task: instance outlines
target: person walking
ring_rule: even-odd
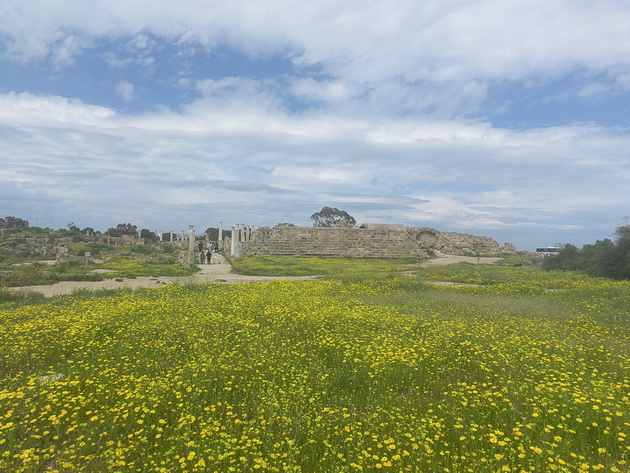
[[[211,264],[211,260],[212,254],[210,250],[208,250],[207,253],[207,263],[210,264]]]
[[[204,252],[202,250],[199,255],[200,264],[204,264],[205,262],[206,256]]]

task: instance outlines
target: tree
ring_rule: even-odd
[[[580,251],[574,244],[566,244],[562,250],[556,255],[544,257],[543,266],[544,270],[551,270],[574,271],[583,269],[581,266],[581,256]]]
[[[11,228],[29,228],[29,222],[23,219],[10,216],[4,218],[0,218],[0,227]]]
[[[121,223],[123,224],[118,224],[116,228],[109,228],[106,232],[107,236],[118,237],[125,235],[137,235],[137,226],[133,225],[129,223]]]
[[[208,227],[205,232],[205,233],[208,237],[209,240],[214,241],[218,241],[219,237],[218,238],[219,233],[219,229],[214,227]],[[223,230],[223,237],[225,234],[225,230]]]
[[[615,242],[609,239],[597,240],[595,244],[584,245],[582,250],[568,243],[556,256],[547,256],[543,262],[543,270],[582,271],[592,276],[612,278],[622,280],[630,280],[630,225],[626,224],[618,227],[615,232]]]
[[[617,228],[615,232],[615,245],[614,249],[608,257],[609,262],[608,267],[609,273],[605,275],[617,279],[630,279],[630,225],[626,224]]]
[[[603,240],[598,240],[593,244],[584,245],[581,252],[584,265],[584,269],[589,275],[597,277],[607,277],[610,270],[611,264],[614,264],[615,244],[609,239],[605,239]]]
[[[153,232],[147,229],[141,229],[140,233],[140,237],[143,238],[147,240],[156,240],[158,239],[157,235]]]
[[[350,225],[356,225],[356,220],[345,211],[329,207],[323,207],[320,211],[313,214],[310,218],[314,221],[313,225],[316,226],[331,227],[340,223]]]

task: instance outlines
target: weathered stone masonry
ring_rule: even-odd
[[[290,224],[280,224],[272,228],[262,227],[252,232],[248,240],[240,242],[239,256],[301,256],[324,257],[383,257],[388,258],[427,257],[429,250],[458,255],[495,255],[514,252],[513,246],[508,243],[503,247],[490,237],[439,231],[429,227],[406,227],[402,225],[376,224],[364,224],[359,227],[353,226],[318,227],[301,227]]]

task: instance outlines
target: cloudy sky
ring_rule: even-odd
[[[242,223],[265,227],[284,222],[310,226],[310,215],[326,205],[348,211],[359,223],[396,223],[490,236],[524,250],[565,241],[580,245],[608,237],[630,212],[630,5],[627,0],[341,0],[227,0],[3,0],[0,4],[0,214],[28,219],[31,225],[65,228],[69,222],[102,230],[126,221],[151,230],[179,230]]]

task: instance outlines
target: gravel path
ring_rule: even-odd
[[[495,264],[504,258],[498,257],[475,257],[467,256],[447,255],[436,251],[436,258],[428,260],[419,266],[432,266],[445,265],[462,262],[465,262],[473,264]]]
[[[232,267],[221,254],[213,254],[212,264],[199,265],[201,270],[193,275],[182,277],[168,277],[164,276],[146,277],[139,277],[132,279],[108,279],[101,281],[63,281],[50,285],[39,285],[10,288],[14,291],[30,291],[42,293],[47,297],[70,294],[74,291],[80,289],[94,290],[128,288],[134,290],[140,288],[154,288],[171,283],[209,283],[218,282],[225,283],[269,281],[279,279],[302,280],[314,279],[314,276],[296,277],[281,277],[249,276],[239,275],[232,273]]]
[[[134,290],[140,288],[154,288],[171,283],[211,283],[215,282],[226,283],[272,281],[277,279],[296,280],[313,280],[316,276],[286,277],[252,276],[237,275],[232,272],[232,267],[222,255],[214,253],[212,259],[212,264],[200,265],[201,270],[193,275],[184,277],[139,277],[132,279],[108,279],[101,281],[64,281],[49,285],[24,286],[10,289],[14,291],[32,291],[42,293],[47,297],[70,294],[74,291],[80,289],[94,290],[128,288]],[[474,264],[493,264],[502,259],[497,257],[475,257],[448,255],[437,253],[436,257],[419,265],[423,266],[446,265],[459,262],[468,262]]]

